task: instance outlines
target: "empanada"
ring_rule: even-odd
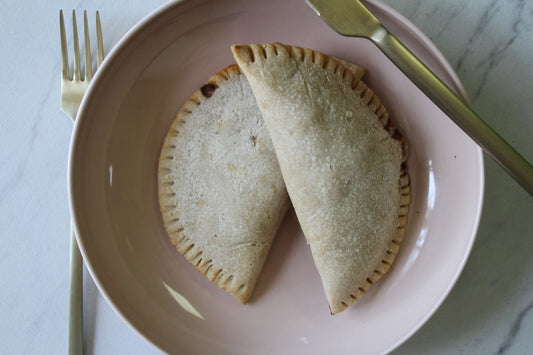
[[[175,118],[164,141],[160,156],[158,174],[159,198],[164,224],[172,243],[185,258],[213,282],[230,293],[243,303],[248,301],[279,226],[290,204],[271,141],[247,81],[235,64],[216,74],[189,98]]]
[[[409,195],[408,177],[404,164],[407,154],[407,145],[389,120],[386,110],[371,90],[338,60],[314,50],[274,43],[274,44],[233,45],[232,50],[237,63],[249,81],[271,137],[287,189],[299,221],[311,249],[314,261],[320,275],[332,314],[340,312],[356,301],[376,281],[388,270],[397,252],[404,233]]]

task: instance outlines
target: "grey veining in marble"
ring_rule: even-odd
[[[69,217],[67,194],[67,158],[72,123],[59,109],[60,71],[58,20],[58,9],[100,10],[104,27],[104,46],[108,50],[142,17],[163,4],[165,0],[91,0],[37,2],[26,0],[7,0],[2,3],[4,12],[0,26],[1,50],[0,181],[0,354],[62,354],[67,350],[68,290],[68,247]],[[428,322],[392,354],[533,354],[533,200],[490,159],[486,157],[486,190],[482,219],[473,251],[458,282],[442,305]],[[457,72],[477,112],[529,160],[533,158],[533,0],[384,0],[415,24],[435,43]],[[117,316],[96,289],[91,279],[85,274],[86,336],[85,350],[89,354],[153,354],[159,352],[135,332]]]
[[[424,327],[394,353],[397,354],[426,353],[495,354],[527,354],[533,352],[533,313],[532,309],[533,299],[533,260],[530,255],[533,250],[533,200],[518,187],[490,158],[486,158],[486,191],[482,218],[477,238],[471,256],[459,281],[442,306]],[[395,0],[386,2],[406,16],[432,40],[448,59],[460,77],[476,111],[529,160],[533,160],[533,116],[533,33],[533,1],[450,1],[444,2]]]

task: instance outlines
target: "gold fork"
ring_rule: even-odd
[[[66,34],[62,10],[60,10],[60,28],[62,63],[61,97],[60,104],[61,109],[74,121],[76,117],[81,101],[93,76],[92,70],[91,53],[87,15],[84,10],[84,23],[85,63],[84,77],[81,76],[80,53],[78,39],[76,15],[74,10],[72,14],[74,58],[72,69],[72,78],[69,66]],[[75,237],[73,226],[71,220],[70,235],[70,287],[69,332],[69,354],[83,354],[83,261]],[[99,12],[96,12],[97,62],[97,69],[101,64],[104,57],[102,34]]]

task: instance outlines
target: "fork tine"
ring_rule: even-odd
[[[98,10],[96,13],[96,20],[97,50],[97,66],[98,68],[101,64],[103,60],[104,56],[103,44],[102,31],[100,18]]]
[[[68,58],[65,28],[63,13],[61,9],[60,12],[60,31],[61,43],[62,65],[62,76],[64,80],[68,80],[69,78],[69,69]]]
[[[73,79],[76,81],[81,79],[80,68],[80,58],[79,45],[78,38],[77,25],[75,12],[74,9],[72,14],[73,30],[73,35],[74,57],[74,63],[73,65],[74,75]]]
[[[87,13],[88,12],[84,11],[84,26],[85,48],[85,80],[87,81],[91,80],[92,76],[91,50],[90,47],[89,30],[88,26]]]

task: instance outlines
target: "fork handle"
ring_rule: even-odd
[[[69,355],[78,355],[83,354],[83,271],[83,263],[81,254],[76,239],[72,223],[71,221],[70,232],[70,275],[69,330]]]
[[[384,27],[384,26],[380,26],[376,32],[369,39],[376,44],[381,51],[422,91],[490,156],[497,162],[533,197],[533,166],[526,160],[487,124],[463,101],[408,49],[393,35]]]

